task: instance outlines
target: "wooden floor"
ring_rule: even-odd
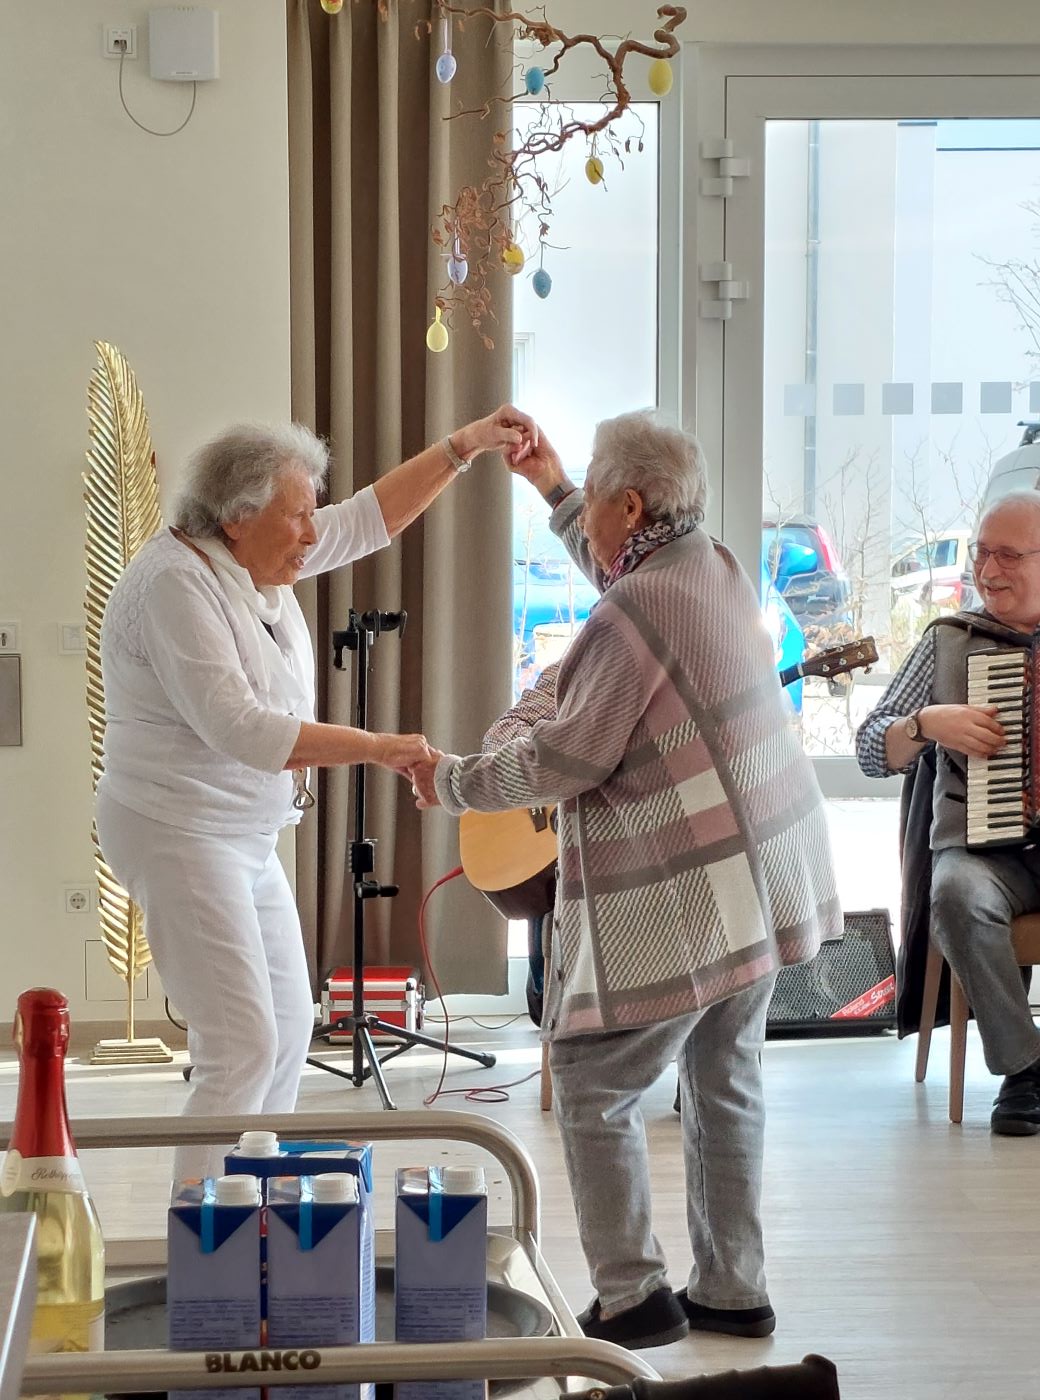
[[[913,1083],[914,1042],[885,1037],[844,1041],[771,1042],[764,1055],[769,1112],[764,1203],[770,1294],[779,1319],[775,1337],[761,1342],[694,1336],[646,1355],[666,1377],[792,1361],[814,1350],[836,1361],[845,1400],[979,1400],[1034,1400],[1040,1392],[1040,1139],[992,1139],[987,1123],[995,1084],[985,1071],[973,1028],[970,1042],[964,1125],[946,1121],[948,1035],[935,1034],[931,1080],[921,1087]],[[450,1097],[439,1106],[488,1113],[519,1135],[536,1160],[544,1189],[544,1253],[565,1294],[580,1309],[589,1295],[553,1118],[539,1112],[537,1079],[512,1091],[509,1103],[478,1107]],[[162,1234],[168,1186],[167,1152],[84,1153],[85,1166],[107,1233]],[[69,1066],[69,1101],[73,1116],[177,1113],[185,1095],[179,1058],[174,1068],[96,1069],[77,1061]],[[677,1115],[671,1109],[675,1081],[668,1076],[648,1096],[646,1119],[653,1160],[657,1232],[668,1253],[676,1286],[684,1282],[688,1261]],[[462,1022],[452,1036],[499,1052],[497,1069],[486,1071],[451,1061],[449,1087],[514,1080],[538,1065],[534,1030],[525,1021],[490,1031]],[[375,1093],[312,1069],[304,1077],[301,1107],[349,1113],[379,1108]],[[417,1108],[437,1081],[439,1057],[413,1050],[386,1071],[400,1107]],[[437,1144],[384,1145],[377,1153],[377,1190],[401,1162],[474,1159],[468,1149]],[[0,1117],[12,1116],[17,1072],[10,1055],[0,1056]],[[493,1173],[492,1220],[507,1224],[510,1211],[499,1173]],[[388,1224],[389,1192],[383,1189],[380,1225]]]

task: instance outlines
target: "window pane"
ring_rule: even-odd
[[[622,152],[623,169],[600,140],[605,179],[594,186],[584,176],[590,147],[581,137],[570,140],[561,153],[540,157],[535,168],[551,193],[553,212],[549,237],[553,246],[539,254],[537,220],[531,211],[521,220],[520,241],[528,260],[513,284],[515,399],[545,427],[573,480],[583,481],[594,426],[600,419],[656,403],[658,326],[658,104],[635,103],[614,126],[617,143],[631,142],[631,153]],[[596,599],[595,589],[571,566],[565,552],[548,528],[548,509],[529,485],[518,478],[514,486],[514,628],[517,687],[528,684],[542,667],[558,657]],[[545,130],[545,104],[528,103],[514,108],[520,140],[533,124]],[[603,113],[601,104],[573,103],[563,108],[567,120],[594,121]],[[532,286],[532,276],[541,264],[553,280],[549,296],[540,300]]]
[[[850,754],[857,724],[879,698],[879,686],[908,653],[932,618],[973,602],[967,550],[983,500],[1019,485],[1037,485],[1040,444],[1023,446],[1022,420],[1039,406],[1040,274],[1034,251],[1040,232],[1040,121],[825,120],[767,123],[763,587],[779,594],[787,658],[873,633],[883,660],[875,673],[833,693],[826,680],[806,680],[800,702],[806,747],[813,754]]]

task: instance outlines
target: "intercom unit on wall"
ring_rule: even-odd
[[[218,16],[216,10],[195,6],[178,5],[152,9],[149,13],[149,57],[151,78],[176,81],[205,81],[219,78],[219,49]]]

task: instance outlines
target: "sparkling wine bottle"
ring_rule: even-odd
[[[64,1061],[69,1039],[68,999],[54,989],[38,988],[23,992],[18,1000],[13,1036],[21,1061],[16,1115],[10,1146],[0,1170],[0,1211],[32,1212],[37,1220],[38,1292],[32,1327],[31,1349],[36,1352],[103,1350],[104,1343],[104,1249],[98,1217],[84,1181],[68,1121],[64,1079]]]

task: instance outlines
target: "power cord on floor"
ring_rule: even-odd
[[[441,1097],[461,1095],[466,1102],[485,1103],[501,1103],[509,1101],[509,1089],[516,1087],[540,1075],[540,1068],[533,1071],[516,1080],[502,1084],[443,1089],[448,1063],[448,1050],[452,1020],[475,1019],[471,1017],[449,1017],[443,993],[440,987],[429,951],[426,937],[425,920],[426,907],[432,895],[439,887],[464,873],[460,865],[436,881],[427,892],[421,903],[418,915],[418,928],[421,949],[436,995],[444,1011],[443,1021],[444,1025],[443,1058],[439,1079],[435,1090],[423,1100],[424,1106],[431,1106]]]
[[[172,1012],[170,1001],[168,997],[164,997],[164,1004],[166,1017],[175,1027],[182,1031],[187,1032],[188,1028],[187,1024],[176,1019]]]

